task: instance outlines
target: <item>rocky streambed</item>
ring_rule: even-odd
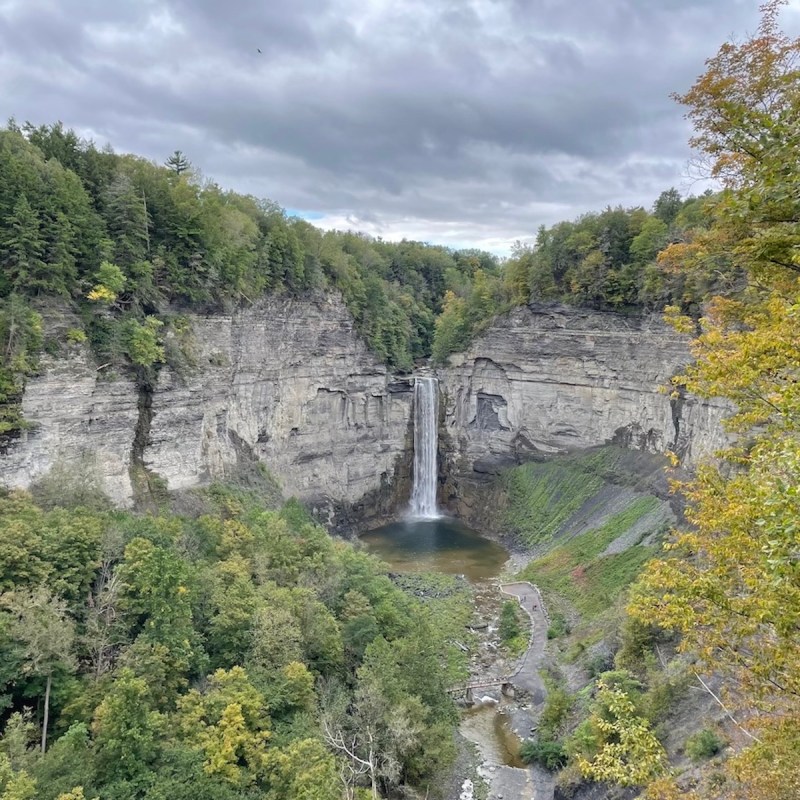
[[[465,576],[472,588],[474,609],[469,657],[470,675],[463,691],[457,691],[454,696],[463,706],[460,734],[475,746],[478,764],[459,766],[458,787],[450,793],[453,800],[464,794],[476,798],[487,795],[478,785],[467,785],[477,775],[486,784],[490,800],[553,800],[552,778],[549,773],[523,764],[519,756],[519,745],[535,730],[546,693],[539,672],[545,650],[547,624],[541,599],[528,583],[501,583],[501,572],[520,569],[519,556],[512,556],[500,545],[465,527],[455,519],[444,517],[434,520],[398,522],[363,536],[362,542],[400,573],[433,571]],[[513,657],[502,644],[499,634],[499,621],[503,602],[510,599],[520,604],[531,633],[529,647],[520,657]]]
[[[530,584],[520,583],[504,584],[496,578],[475,585],[474,590],[477,623],[475,629],[479,643],[472,656],[469,686],[477,685],[472,691],[462,715],[460,734],[476,746],[480,761],[476,772],[487,784],[489,800],[553,800],[553,780],[550,773],[535,766],[526,766],[519,756],[521,742],[535,731],[545,698],[545,690],[539,672],[544,657],[547,623],[541,598]],[[514,597],[524,611],[530,625],[530,643],[526,651],[518,658],[509,657],[504,652],[497,632],[502,602]],[[492,686],[492,680],[503,680]]]

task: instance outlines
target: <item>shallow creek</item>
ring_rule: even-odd
[[[361,537],[367,548],[399,572],[438,572],[465,576],[473,586],[477,619],[484,620],[495,618],[501,601],[497,579],[510,554],[501,546],[452,518],[442,517],[434,520],[405,520],[385,526]],[[518,756],[520,741],[510,728],[510,716],[506,713],[506,702],[495,687],[486,691],[497,703],[477,704],[463,712],[460,728],[462,736],[478,745],[485,767],[490,770],[499,767],[524,767]],[[507,666],[491,655],[498,639],[491,629],[484,636],[483,665],[474,658],[472,666],[478,675],[505,674]]]

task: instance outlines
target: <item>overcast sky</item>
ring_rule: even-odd
[[[664,188],[698,191],[688,171],[687,125],[669,93],[686,90],[723,41],[752,33],[758,24],[757,0],[0,0],[0,115],[40,124],[60,120],[86,137],[160,161],[179,148],[208,176],[223,186],[269,198],[323,226],[356,229],[393,239],[406,237],[456,246],[477,246],[505,253],[513,241],[533,238],[537,227],[608,205],[649,205]],[[792,9],[783,16],[790,29],[800,16]]]

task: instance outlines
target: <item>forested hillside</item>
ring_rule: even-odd
[[[472,609],[455,580],[438,580],[434,600],[421,600],[395,586],[376,559],[326,535],[296,503],[268,511],[252,495],[216,486],[198,498],[205,513],[191,517],[168,515],[140,516],[108,510],[92,491],[81,494],[82,507],[51,507],[43,494],[38,506],[29,495],[15,492],[0,499],[0,712],[6,722],[0,744],[0,795],[7,800],[168,798],[337,800],[363,786],[372,798],[404,782],[427,790],[453,760],[456,710],[445,688],[464,674],[463,653],[449,642],[463,636]],[[413,585],[416,594],[426,595],[422,579]]]
[[[323,232],[299,218],[289,218],[277,204],[227,191],[205,178],[178,152],[162,164],[96,147],[59,124],[37,127],[12,123],[0,133],[0,329],[3,367],[0,390],[7,403],[19,395],[22,377],[34,369],[40,348],[56,350],[65,343],[43,341],[41,316],[60,302],[80,312],[83,325],[69,332],[72,341],[88,341],[100,360],[145,369],[170,358],[164,347],[166,330],[180,326],[180,310],[230,310],[239,304],[255,302],[264,293],[294,293],[334,289],[341,292],[362,334],[377,356],[396,369],[405,370],[430,354],[436,318],[447,290],[468,296],[473,285],[499,293],[498,260],[489,254],[472,250],[455,251],[414,242],[388,243],[351,233]],[[7,406],[3,426],[8,430],[20,422]]]

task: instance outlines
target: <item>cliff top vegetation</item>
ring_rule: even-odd
[[[688,309],[708,292],[708,276],[691,278],[658,262],[657,255],[664,246],[691,243],[715,198],[682,199],[673,189],[663,193],[651,210],[612,208],[539,231],[534,247],[518,246],[506,261],[478,250],[457,250],[410,241],[388,242],[351,232],[322,231],[302,219],[290,217],[275,203],[226,190],[207,178],[178,150],[161,165],[133,155],[119,154],[83,139],[61,125],[18,125],[13,119],[0,133],[0,409],[0,433],[22,426],[18,405],[25,375],[34,373],[41,348],[58,349],[42,328],[42,318],[59,306],[73,311],[79,321],[66,333],[70,341],[89,343],[100,362],[146,372],[174,355],[164,345],[170,331],[180,334],[181,312],[229,311],[264,295],[334,290],[340,292],[368,345],[378,358],[401,372],[432,356],[437,362],[466,346],[497,314],[532,298],[625,311],[661,307],[669,301]]]

